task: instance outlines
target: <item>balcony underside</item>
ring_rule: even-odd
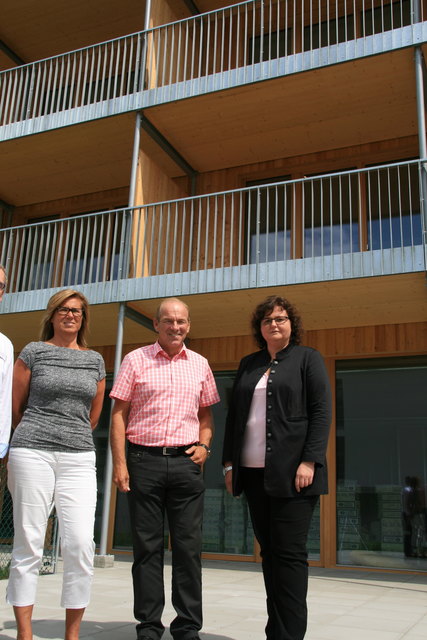
[[[323,301],[319,308],[324,315],[330,308],[329,297],[347,300],[339,314],[350,312],[351,319],[323,320],[322,326],[348,326],[370,324],[373,320],[368,321],[369,313],[377,315],[376,302],[385,295],[389,309],[378,322],[402,322],[402,309],[406,308],[408,319],[420,321],[427,318],[427,301],[425,293],[423,246],[417,247],[396,249],[300,260],[292,260],[244,266],[130,279],[96,284],[76,285],[88,298],[102,316],[104,307],[111,308],[111,303],[128,302],[142,313],[151,317],[154,313],[159,298],[174,296],[185,297],[190,295],[192,300],[210,299],[212,307],[211,313],[217,313],[219,306],[215,301],[218,295],[227,301],[230,294],[241,302],[236,305],[236,311],[250,299],[251,304],[263,295],[258,289],[286,289],[286,296],[301,298],[305,306],[305,295],[318,300],[320,291]],[[42,311],[56,288],[7,294],[1,306],[2,329],[8,335],[15,330],[15,313]],[[198,330],[197,337],[209,335],[234,335],[235,327],[233,321],[228,328],[214,321],[207,334]],[[106,344],[114,343],[115,309],[113,304],[111,338]],[[348,291],[357,291],[357,302],[348,300]],[[394,305],[400,309],[399,320],[392,321]],[[137,342],[142,340],[139,332],[147,333],[147,341],[151,333],[139,326]],[[363,299],[363,291],[367,291],[367,299]],[[8,332],[9,321],[13,323]],[[325,295],[329,301],[325,305]],[[313,308],[313,316],[318,312]],[[414,291],[415,282],[419,284]]]
[[[413,50],[404,49],[399,51],[317,70],[242,87],[150,108],[145,113],[148,119],[183,158],[199,173],[272,160],[349,147],[362,144],[406,138],[417,135],[417,121]],[[127,186],[130,174],[134,120],[132,113],[3,142],[0,157],[0,198],[11,205],[18,206]],[[141,135],[141,148],[171,178],[182,176],[183,172],[147,134]]]
[[[183,292],[180,297],[190,305],[192,323],[190,338],[207,338],[246,335],[250,334],[249,319],[254,307],[266,296],[276,293],[288,297],[298,308],[302,316],[305,330],[330,329],[423,322],[427,320],[427,302],[425,272],[406,274],[302,284],[265,284],[264,288],[250,288],[192,295]],[[159,301],[155,296],[144,297],[150,285],[148,278],[146,283],[131,281],[123,282],[120,290],[116,288],[116,302],[102,305],[96,293],[110,285],[78,287],[86,292],[91,302],[91,322],[90,345],[110,345],[115,348],[119,300],[128,302],[130,307],[149,318],[153,317]],[[17,352],[28,342],[38,338],[42,309],[53,290],[7,295],[2,303],[1,330],[11,338]],[[126,317],[124,328],[124,342],[128,344],[140,344],[153,341],[156,334]],[[138,285],[143,294],[138,299],[136,290]],[[134,297],[126,297],[126,291],[133,291]]]

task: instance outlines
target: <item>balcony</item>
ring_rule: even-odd
[[[184,295],[332,281],[419,272],[425,271],[425,215],[422,208],[425,179],[424,161],[412,161],[254,186],[243,189],[57,220],[0,230],[0,263],[5,264],[9,275],[8,293],[1,307],[1,314],[42,309],[55,288],[68,286],[79,287],[95,304]]]
[[[424,3],[417,0],[343,0],[332,2],[321,0],[280,0],[252,0],[225,8],[8,70],[0,73],[0,141],[141,109],[169,102],[309,70],[427,42],[427,25],[424,21]]]

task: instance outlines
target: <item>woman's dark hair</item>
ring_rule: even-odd
[[[275,307],[278,306],[285,310],[289,318],[291,325],[291,330],[290,343],[297,344],[301,344],[303,330],[302,327],[302,321],[295,307],[285,298],[278,296],[270,296],[257,306],[252,316],[251,324],[253,335],[258,346],[262,349],[266,347],[266,342],[261,333],[261,323],[266,315],[270,315]]]

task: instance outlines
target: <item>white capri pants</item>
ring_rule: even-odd
[[[13,502],[14,540],[6,598],[8,603],[15,606],[27,606],[35,603],[38,576],[42,560],[45,535],[49,515],[54,504],[57,512],[63,562],[63,580],[61,606],[72,609],[84,608],[89,604],[93,570],[94,545],[93,536],[97,486],[96,481],[95,452],[59,452],[11,447],[9,454],[8,469],[8,486]]]

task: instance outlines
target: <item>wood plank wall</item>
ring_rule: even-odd
[[[332,329],[325,329],[314,331],[307,331],[304,336],[304,344],[318,349],[326,360],[333,360],[337,359],[405,355],[417,355],[427,353],[427,322]],[[232,336],[234,337],[190,339],[189,344],[190,348],[206,357],[214,371],[235,370],[243,356],[257,349],[250,335]],[[103,355],[106,365],[107,371],[112,372],[114,367],[114,357],[115,349],[114,345],[93,347]],[[141,344],[124,344],[123,356],[130,351],[141,346]]]

